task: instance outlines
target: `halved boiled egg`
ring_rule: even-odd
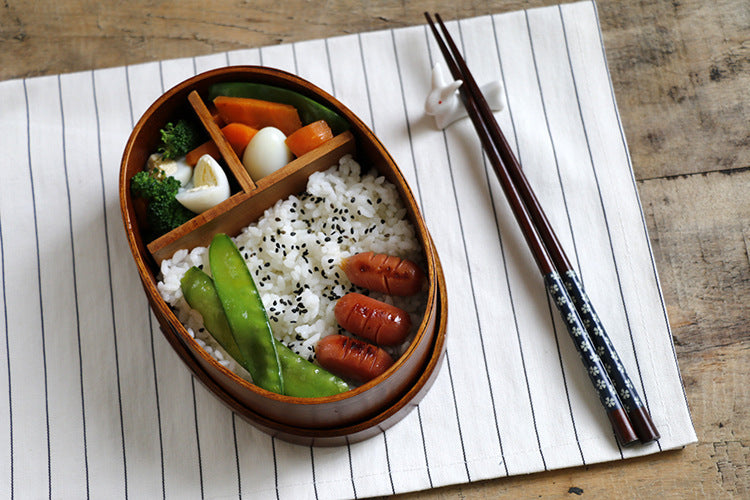
[[[150,170],[158,169],[162,171],[164,175],[173,177],[180,182],[181,186],[185,187],[190,180],[193,173],[193,168],[186,163],[184,157],[177,159],[164,159],[160,153],[154,153],[149,156],[147,163],[147,169]]]
[[[230,186],[225,172],[214,158],[207,154],[200,157],[194,169],[192,181],[185,190],[180,190],[176,196],[177,201],[193,212],[201,213],[229,198],[230,194]]]
[[[293,154],[285,143],[286,137],[282,131],[274,127],[264,127],[257,132],[248,144],[243,154],[242,162],[252,179],[257,182],[260,179],[283,167],[293,159]]]

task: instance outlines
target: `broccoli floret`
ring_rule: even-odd
[[[180,187],[180,182],[171,176],[165,176],[159,171],[142,171],[135,174],[131,179],[131,193],[136,197],[145,199],[148,203],[146,210],[146,222],[148,226],[148,234],[149,240],[154,239],[168,232],[194,217],[196,215],[179,203],[175,197]]]
[[[194,127],[186,120],[180,119],[174,124],[170,122],[160,131],[162,143],[158,150],[162,155],[164,159],[174,159],[184,155],[193,149],[199,142],[199,135]]]

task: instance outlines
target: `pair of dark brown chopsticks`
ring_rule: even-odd
[[[639,441],[644,443],[656,440],[659,436],[648,411],[621,362],[584,290],[581,282],[561,246],[494,116],[453,40],[439,15],[435,14],[442,36],[429,14],[424,13],[454,79],[464,81],[459,88],[461,97],[513,212],[545,281],[546,288],[558,309],[617,436],[623,446]]]

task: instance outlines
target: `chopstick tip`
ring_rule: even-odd
[[[624,409],[619,408],[606,412],[615,433],[617,439],[622,446],[629,446],[635,443],[639,440]]]
[[[658,440],[660,435],[654,424],[649,412],[643,407],[639,407],[629,411],[628,414],[636,433],[643,444]]]

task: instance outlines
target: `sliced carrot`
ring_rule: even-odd
[[[214,159],[220,159],[221,157],[218,147],[211,139],[187,153],[185,159],[186,163],[191,166],[195,166],[202,155],[210,154]]]
[[[302,126],[298,111],[295,107],[287,104],[278,103],[249,98],[218,96],[213,101],[220,115],[226,123],[236,122],[245,124],[257,129],[269,126],[276,127],[288,136]]]
[[[298,157],[318,147],[334,137],[330,127],[324,120],[319,120],[311,123],[299,129],[288,136],[285,142],[294,155]]]
[[[242,123],[230,123],[221,129],[222,132],[231,145],[233,149],[239,158],[242,158],[243,152],[247,145],[257,132],[258,130]]]
[[[241,158],[245,148],[252,138],[257,133],[257,129],[238,123],[231,123],[220,129],[239,158]],[[195,166],[200,158],[203,154],[208,154],[218,161],[222,158],[218,147],[211,139],[186,154],[186,163],[191,166]]]

